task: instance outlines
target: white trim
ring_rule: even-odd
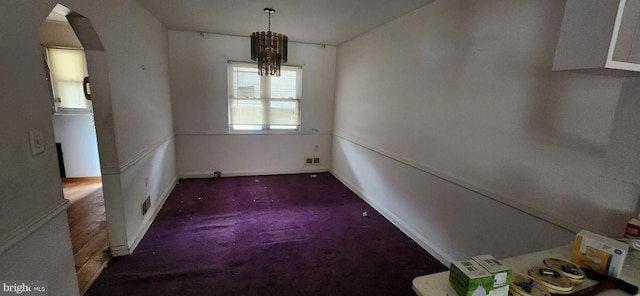
[[[63,199],[57,204],[41,213],[40,215],[29,221],[28,221],[17,227],[11,232],[0,238],[0,255],[7,251],[27,237],[32,234],[60,214],[65,212],[69,205],[69,200]]]
[[[626,62],[615,61],[611,60],[607,60],[605,66],[605,68],[607,68],[619,70],[623,70],[636,72],[640,72],[640,65],[632,63]]]
[[[252,63],[233,61],[229,60],[227,63],[228,102],[227,106],[228,110],[228,128],[230,133],[259,131],[271,133],[271,132],[278,133],[294,133],[300,130],[302,125],[301,108],[301,100],[303,99],[302,86],[302,74],[303,70],[302,66],[288,65],[280,65],[280,72],[289,71],[295,72],[295,98],[285,98],[287,102],[296,102],[297,120],[296,124],[283,124],[283,126],[295,126],[295,129],[271,129],[271,126],[278,126],[278,124],[274,124],[271,118],[270,111],[272,109],[271,102],[280,101],[284,98],[271,98],[272,86],[272,77],[259,75],[259,83],[260,91],[259,97],[253,97],[247,98],[238,96],[239,89],[235,88],[242,86],[236,81],[240,68],[249,69],[255,69],[258,74],[261,72],[257,63]],[[238,104],[233,102],[242,100],[259,101],[261,105],[262,115],[262,123],[240,122],[234,122],[232,107]],[[234,129],[234,126],[260,126],[260,129]]]
[[[455,260],[445,252],[437,247],[429,240],[407,224],[397,216],[378,203],[365,192],[342,175],[331,169],[331,174],[333,175],[366,202],[385,217],[388,220],[417,243],[430,254],[446,266],[449,266]]]
[[[222,135],[226,136],[249,135],[311,135],[334,135],[330,132],[320,132],[314,131],[310,132],[294,131],[288,131],[278,132],[273,130],[268,132],[262,131],[248,132],[250,131],[238,131],[234,132],[224,131],[193,131],[177,132],[174,136],[218,136]]]
[[[298,174],[311,173],[321,173],[330,171],[329,167],[323,166],[317,166],[307,169],[294,169],[290,170],[270,171],[238,171],[232,172],[222,171],[222,177],[251,176],[264,175]],[[213,172],[179,172],[179,177],[184,179],[197,178],[213,178]]]
[[[543,211],[532,206],[523,204],[507,197],[500,195],[489,190],[476,183],[438,170],[432,167],[425,166],[386,151],[380,150],[351,138],[334,132],[333,135],[344,140],[401,163],[408,166],[446,181],[503,204],[548,222],[566,230],[576,233],[584,228],[571,222],[555,217],[550,214]]]
[[[119,168],[121,173],[127,170],[138,163],[152,152],[154,151],[163,144],[176,136],[172,133],[165,136],[151,145],[144,149],[132,158],[122,164]]]
[[[614,21],[614,25],[609,47],[605,64],[607,64],[613,60],[613,56],[617,42],[620,28],[622,20],[623,13],[626,2],[626,0],[619,0],[618,7],[615,20]]]
[[[158,141],[144,149],[129,160],[123,164],[119,166],[101,166],[101,175],[117,175],[122,173],[138,163],[155,150],[162,145],[175,137],[175,134],[172,133],[163,137]]]
[[[614,22],[614,26],[610,43],[604,67],[613,69],[631,71],[636,72],[640,72],[640,65],[638,64],[628,62],[613,60],[613,57],[620,31],[620,28],[622,21],[627,0],[620,0],[618,6],[616,17]]]
[[[110,253],[112,257],[117,257],[126,256],[131,254],[129,247],[126,245],[118,245],[114,246],[111,246],[109,247]]]
[[[129,254],[133,253],[140,242],[157,216],[160,210],[177,184],[178,179],[176,176],[163,191],[160,198],[150,210],[150,212],[148,212],[144,215],[142,223],[135,238],[131,244],[128,248]]]
[[[101,173],[103,176],[106,175],[119,175],[121,172],[120,167],[116,166],[101,166]]]

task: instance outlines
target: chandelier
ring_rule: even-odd
[[[287,63],[287,47],[288,37],[285,35],[277,33],[271,31],[271,14],[275,13],[275,10],[271,8],[265,8],[264,11],[268,14],[269,20],[269,28],[267,32],[263,31],[253,32],[251,35],[251,59],[258,62],[258,74],[261,76],[280,76],[280,69],[281,63]]]

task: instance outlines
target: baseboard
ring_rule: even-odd
[[[425,250],[446,266],[450,266],[451,262],[455,261],[451,256],[436,246],[429,240],[407,224],[397,216],[378,203],[360,188],[351,182],[342,175],[332,169],[330,173],[343,183],[357,195],[376,210],[408,236],[419,244]]]
[[[118,257],[130,255],[131,253],[130,249],[128,245],[114,245],[116,246],[111,245],[109,248],[110,253],[112,257]]]
[[[128,247],[128,251],[127,255],[132,254],[146,233],[158,214],[160,210],[168,198],[178,181],[178,177],[174,177],[174,178],[165,188],[161,194],[159,200],[149,210],[144,217],[142,223],[134,240]]]
[[[222,177],[252,176],[263,175],[271,175],[292,174],[315,173],[329,172],[331,170],[327,167],[323,166],[310,166],[309,168],[301,169],[290,170],[260,171],[222,171],[221,173]],[[213,172],[182,172],[178,174],[180,178],[188,179],[191,178],[213,178]]]

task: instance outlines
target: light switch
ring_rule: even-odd
[[[31,146],[32,154],[34,155],[38,154],[43,153],[45,149],[44,146],[43,134],[41,129],[36,129],[38,130],[33,130],[29,131],[30,142]]]

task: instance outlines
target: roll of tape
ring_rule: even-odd
[[[554,294],[569,294],[573,289],[573,284],[569,278],[558,271],[552,268],[545,266],[538,266],[531,268],[528,272],[529,276],[533,277],[549,289],[550,292]]]
[[[585,272],[578,266],[568,261],[556,258],[547,258],[543,260],[544,264],[549,267],[555,269],[560,272],[571,280],[572,282],[577,283],[584,281],[586,277]]]

